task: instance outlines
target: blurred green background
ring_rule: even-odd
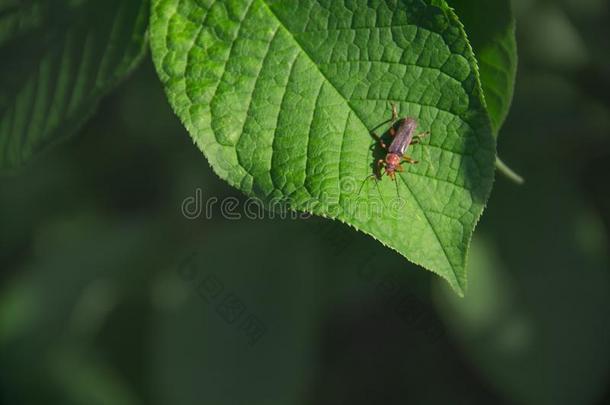
[[[149,59],[104,102],[78,135],[61,144],[18,171],[0,176],[0,404],[475,404],[610,404],[610,277],[608,261],[610,214],[610,6],[606,0],[516,1],[520,63],[513,109],[500,135],[499,149],[502,159],[527,178],[524,186],[516,186],[499,175],[485,214],[476,231],[469,263],[469,289],[465,299],[458,299],[442,282],[371,239],[340,224],[318,218],[300,219],[231,220],[223,217],[217,205],[210,217],[186,218],[181,211],[183,202],[201,190],[202,199],[235,197],[241,202],[236,210],[243,214],[245,198],[216,177],[170,109]]]

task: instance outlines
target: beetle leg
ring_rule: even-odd
[[[430,131],[426,131],[424,132],[423,132],[414,136],[414,140],[417,140],[418,142],[425,137],[430,135]],[[413,142],[412,143],[413,145]]]
[[[422,139],[427,136],[430,135],[430,131],[426,131],[416,135],[413,138],[410,142],[409,145],[416,145],[420,143],[421,143]]]
[[[410,157],[405,155],[404,157],[403,155],[403,161],[404,161],[410,164],[417,164],[418,162],[418,161],[413,159]]]
[[[377,181],[377,176],[376,174],[372,174],[368,176],[363,180],[363,181],[358,192],[357,196],[361,196],[360,195],[365,183],[369,180],[372,179],[376,181]]]
[[[398,119],[398,114],[396,105],[393,103],[391,103],[392,114],[391,121],[396,121],[397,117]]]
[[[396,135],[396,131],[394,127],[392,125],[388,131],[389,135],[393,137]]]
[[[383,149],[387,149],[387,146],[383,141],[376,133],[372,132],[371,131],[371,136],[378,142]]]
[[[401,172],[405,171],[404,170],[404,168],[399,164],[400,165],[396,166],[396,171]]]
[[[385,162],[385,160],[384,159],[380,159],[377,161],[377,165],[378,177],[379,179],[383,176],[384,172],[382,169],[383,169]]]

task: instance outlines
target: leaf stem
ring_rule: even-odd
[[[509,179],[518,185],[524,184],[525,180],[508,166],[498,157],[496,157],[495,165],[497,170]]]

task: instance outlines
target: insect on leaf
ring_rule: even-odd
[[[151,46],[155,64],[170,103],[219,176],[248,195],[258,197],[268,203],[281,199],[292,208],[339,220],[379,240],[413,262],[444,277],[460,295],[466,287],[465,261],[471,236],[491,190],[494,175],[495,141],[484,105],[475,60],[460,22],[444,1],[304,1],[239,0],[233,1],[153,0],[151,22]],[[358,194],[359,185],[373,173],[380,152],[369,132],[389,118],[391,102],[396,103],[400,115],[416,118],[419,130],[432,132],[421,144],[409,147],[409,154],[421,163],[413,165],[403,164],[405,171],[397,175],[395,184],[387,178]]]

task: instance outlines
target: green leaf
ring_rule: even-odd
[[[449,4],[454,8],[464,26],[478,62],[482,87],[494,132],[497,135],[509,111],[512,100],[517,67],[517,47],[515,33],[515,20],[513,16],[509,0],[491,1],[467,0],[448,0]]]
[[[146,49],[145,42],[148,19],[148,1],[120,0],[101,1],[87,0],[63,2],[0,0],[0,112],[0,168],[11,168],[22,164],[33,155],[59,139],[71,134],[89,117],[102,97],[138,64]]]
[[[460,295],[466,285],[465,262],[470,238],[490,192],[494,173],[495,142],[483,101],[474,57],[459,20],[443,1],[355,1],[345,4],[332,1],[264,1],[202,2],[191,0],[154,0],[151,19],[151,46],[155,64],[171,104],[217,174],[235,187],[270,204],[281,199],[291,208],[342,221],[382,242],[415,263],[444,277]],[[417,118],[420,130],[431,130],[431,136],[408,152],[421,163],[407,166],[395,183],[384,177],[380,182],[367,181],[382,153],[368,133],[388,119],[390,102],[395,102],[401,115]]]
[[[517,47],[515,33],[515,20],[513,16],[509,0],[505,0],[490,2],[482,2],[475,0],[447,0],[456,11],[464,25],[478,62],[481,82],[494,133],[497,136],[508,114],[512,100],[517,68]],[[517,184],[524,184],[524,179],[501,160],[497,157],[496,164],[498,171]]]

